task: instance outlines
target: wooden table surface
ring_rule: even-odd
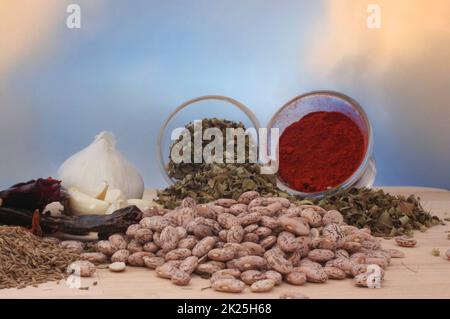
[[[82,287],[89,287],[89,290],[70,289],[63,280],[59,284],[53,283],[48,283],[41,285],[37,288],[29,287],[20,290],[16,289],[8,289],[0,290],[0,298],[180,298],[184,299],[195,298],[278,298],[281,292],[288,291],[298,291],[312,298],[450,298],[450,261],[442,257],[436,257],[431,254],[432,248],[439,248],[443,254],[450,246],[450,241],[447,237],[450,227],[450,221],[447,225],[434,227],[424,233],[418,232],[414,233],[419,245],[414,248],[401,248],[395,245],[392,240],[383,240],[383,246],[387,248],[398,248],[406,253],[406,258],[393,260],[386,273],[385,280],[381,289],[355,288],[351,279],[341,280],[330,280],[324,284],[316,284],[308,283],[300,287],[283,284],[275,288],[272,292],[260,294],[251,293],[247,287],[246,292],[239,294],[230,294],[216,292],[210,289],[201,289],[209,286],[209,281],[195,276],[188,287],[179,287],[172,284],[167,280],[158,278],[152,269],[128,267],[124,273],[114,273],[100,268],[92,278],[82,279]],[[391,193],[407,195],[413,193],[420,196],[424,206],[434,214],[444,218],[450,218],[450,191],[438,189],[405,187],[388,187],[384,189]]]

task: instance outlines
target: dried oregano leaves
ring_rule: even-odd
[[[376,190],[364,188],[359,189],[353,188],[324,198],[320,200],[312,200],[312,201],[328,210],[337,210],[341,212],[344,217],[347,224],[356,226],[360,228],[366,227],[371,229],[373,235],[377,236],[392,237],[405,234],[409,234],[414,230],[424,231],[431,226],[443,223],[438,217],[432,215],[424,210],[420,203],[420,199],[412,195],[408,197],[391,195],[381,190]]]
[[[237,199],[239,195],[246,191],[257,191],[263,195],[279,196],[289,198],[288,194],[282,191],[277,188],[275,175],[264,175],[260,174],[260,166],[255,163],[249,163],[250,137],[246,137],[245,144],[245,163],[239,164],[229,164],[183,163],[177,164],[171,161],[168,163],[167,169],[169,176],[178,180],[175,184],[165,189],[158,192],[158,197],[157,202],[167,208],[172,209],[180,205],[182,199],[189,197],[195,199],[197,203],[207,203],[220,198],[228,198]],[[222,119],[212,118],[212,119],[202,119],[202,130],[214,127],[220,129],[225,138],[227,128],[240,128],[246,130],[243,124]],[[194,123],[189,123],[186,127],[191,134],[192,142],[192,150],[191,155],[193,156]],[[236,160],[238,155],[237,148],[237,143],[235,143],[234,155]],[[225,159],[226,145],[226,140],[224,138],[223,150]],[[203,140],[203,147],[211,141]]]
[[[24,228],[18,227],[0,226],[0,289],[9,288],[23,288],[30,285],[36,286],[41,283],[49,281],[56,281],[66,277],[66,268],[79,257],[79,255],[63,248],[60,248],[58,244],[44,238],[38,237],[32,234]]]

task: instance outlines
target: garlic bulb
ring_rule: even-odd
[[[58,173],[64,187],[69,188],[74,188],[88,195],[94,197],[101,193],[105,183],[112,189],[116,189],[120,191],[126,199],[141,199],[144,191],[144,182],[138,171],[116,150],[116,141],[113,134],[109,132],[101,132],[89,146],[67,159],[61,166]]]

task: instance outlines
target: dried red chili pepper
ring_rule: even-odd
[[[0,197],[3,202],[2,206],[8,207],[25,209],[33,211],[37,209],[42,212],[46,205],[52,202],[64,202],[67,198],[61,187],[61,182],[50,177],[46,179],[39,179],[17,184],[4,191],[0,191]]]

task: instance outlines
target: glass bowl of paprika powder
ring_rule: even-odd
[[[278,168],[277,179],[278,187],[290,193],[304,197],[322,197],[340,190],[355,187],[371,187],[375,179],[376,171],[373,155],[373,134],[371,125],[366,114],[360,105],[353,99],[341,93],[332,91],[314,91],[296,97],[285,104],[276,112],[268,124],[268,128],[278,128],[280,136],[277,147],[278,152],[277,159]]]

